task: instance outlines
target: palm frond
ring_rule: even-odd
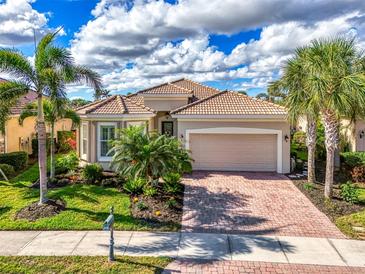
[[[0,49],[0,71],[8,74],[29,86],[34,83],[35,75],[32,66],[26,57],[17,51],[12,49]]]

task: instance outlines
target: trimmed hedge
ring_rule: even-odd
[[[27,166],[28,159],[28,155],[26,152],[20,151],[18,152],[14,152],[2,154],[0,154],[0,164],[7,164],[14,167],[14,170],[17,171],[23,169]]]
[[[7,177],[13,176],[15,172],[14,169],[14,167],[10,165],[6,164],[0,164],[0,169],[4,172]]]
[[[345,153],[341,153],[341,159],[343,163],[344,163],[351,168],[353,168],[359,166],[365,165],[365,152],[343,152]]]

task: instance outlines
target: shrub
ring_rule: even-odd
[[[136,205],[139,210],[144,211],[142,210],[147,210],[148,208],[148,206],[142,201],[141,201],[136,204]]]
[[[75,170],[78,167],[79,163],[79,159],[76,153],[77,152],[72,152],[65,155],[61,156],[56,159],[56,173],[60,174],[61,173],[66,173],[66,172]]]
[[[303,187],[304,187],[305,190],[310,191],[314,189],[314,184],[312,183],[304,183]]]
[[[143,193],[146,197],[147,196],[151,197],[156,195],[157,193],[157,189],[154,187],[145,185],[145,187],[143,189]]]
[[[0,164],[0,168],[4,173],[7,177],[14,175],[15,171],[14,172],[14,167],[10,165],[6,164]]]
[[[341,158],[342,160],[348,167],[353,168],[357,166],[360,166],[365,165],[365,152],[343,152],[345,153],[341,153]]]
[[[166,207],[169,208],[176,208],[178,204],[176,200],[173,198],[171,199],[169,199],[166,203]]]
[[[144,187],[147,183],[147,181],[143,178],[137,178],[135,179],[129,179],[123,186],[124,190],[132,194],[138,194],[142,193]]]
[[[97,181],[102,179],[103,173],[102,175],[103,170],[102,166],[100,164],[94,163],[93,164],[89,164],[85,166],[82,172],[82,175],[85,180],[89,183],[94,183]]]
[[[25,152],[21,151],[19,152],[15,152],[0,154],[0,164],[7,164],[13,167],[15,171],[17,171],[23,169],[27,166],[28,158],[28,154]]]
[[[182,190],[182,186],[180,183],[181,179],[181,175],[178,173],[169,173],[163,176],[164,183],[165,182],[163,187],[166,192],[171,193],[177,193],[181,191]]]
[[[359,200],[359,192],[358,187],[354,184],[350,182],[346,182],[348,183],[343,184],[339,187],[341,187],[340,195],[343,200],[352,204],[357,203]]]
[[[355,166],[351,172],[352,180],[356,182],[365,182],[365,165],[361,165],[363,166]]]
[[[293,134],[292,141],[293,145],[294,145],[299,149],[303,150],[306,149],[306,133],[301,131],[298,131]]]
[[[74,131],[59,131],[57,132],[58,146],[58,151],[61,152],[69,152],[73,150],[76,150],[76,132]]]

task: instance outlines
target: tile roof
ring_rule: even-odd
[[[193,102],[194,101],[206,98],[211,96],[220,92],[220,90],[204,85],[201,84],[188,79],[183,78],[175,81],[171,82],[173,84],[187,89],[192,91],[194,96]]]
[[[139,91],[133,94],[126,96],[139,104],[144,104],[144,99],[142,94],[177,94],[192,94],[191,101],[192,102],[209,97],[220,92],[220,90],[198,83],[188,79],[183,78],[183,79],[176,80],[170,83],[166,83],[158,86]]]
[[[286,115],[287,113],[285,108],[276,104],[258,99],[253,98],[249,96],[236,92],[230,91],[224,91],[214,95],[179,108],[175,110],[171,111],[171,114],[186,115]]]
[[[86,114],[113,114],[111,115],[120,114],[151,114],[155,112],[153,110],[130,99],[124,96],[120,95],[115,95],[110,97],[103,100],[96,101],[84,106],[77,108],[77,113],[81,115]]]
[[[17,115],[21,113],[24,107],[28,104],[35,102],[37,99],[37,93],[31,90],[27,92],[28,93],[20,97],[14,106],[10,108],[10,114],[13,115]],[[5,82],[8,80],[1,78],[0,79],[0,83]]]
[[[178,86],[170,83],[164,83],[164,84],[139,91],[138,93],[141,94],[191,94],[192,96],[192,91],[183,87]]]

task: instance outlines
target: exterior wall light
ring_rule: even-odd
[[[363,138],[365,134],[364,130],[362,130],[359,135],[359,138],[362,139]]]
[[[286,134],[284,137],[285,142],[288,142],[289,140],[289,136]]]

